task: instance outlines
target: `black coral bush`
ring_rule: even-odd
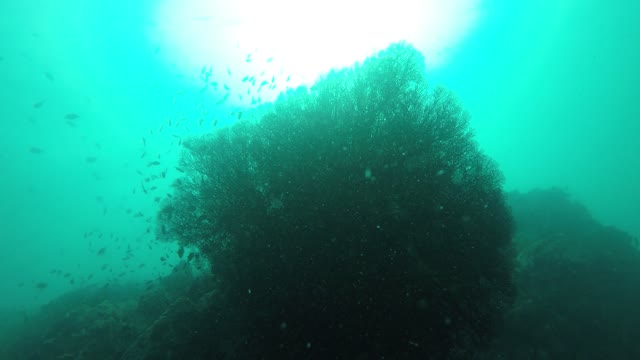
[[[427,85],[422,55],[411,46],[400,42],[352,67],[330,72],[310,88],[301,87],[284,94],[262,115],[188,142],[181,162],[186,174],[175,183],[174,195],[165,202],[159,214],[158,236],[197,248],[209,260],[218,288],[214,320],[221,328],[220,335],[236,341],[229,358],[278,359],[382,359],[467,358],[471,349],[486,344],[499,326],[502,314],[513,298],[510,250],[513,223],[501,191],[502,176],[492,161],[480,153],[468,125],[468,116],[450,92]]]

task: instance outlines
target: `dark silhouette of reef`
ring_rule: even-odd
[[[518,295],[513,307],[508,313],[504,330],[485,359],[640,359],[640,329],[640,313],[637,308],[640,303],[640,258],[637,239],[615,228],[601,225],[593,219],[584,206],[572,200],[566,192],[558,189],[534,190],[528,194],[512,193],[509,198],[518,229],[514,240],[518,255],[516,278]]]
[[[594,221],[583,206],[571,200],[566,193],[557,189],[512,193],[507,198],[516,223],[515,244],[517,255],[515,278],[517,293],[515,301],[507,310],[503,329],[496,334],[488,348],[422,358],[457,358],[487,360],[600,359],[637,359],[640,354],[637,305],[640,301],[637,285],[640,281],[640,259],[636,240],[614,228],[604,226]],[[246,341],[256,334],[248,332],[246,308],[227,303],[219,280],[215,275],[194,276],[187,265],[181,264],[174,273],[149,287],[145,284],[88,288],[64,295],[42,308],[40,312],[17,325],[16,314],[0,313],[4,326],[0,335],[0,358],[16,360],[91,359],[248,359]],[[372,348],[364,344],[360,358],[379,358]],[[275,332],[291,330],[290,323],[282,321],[275,325]],[[371,318],[378,321],[385,320],[385,314],[375,314]],[[412,358],[412,354],[400,354],[397,358]],[[344,358],[341,353],[330,358]],[[417,308],[431,305],[418,303]],[[7,329],[8,318],[13,325]]]
[[[512,222],[501,188],[502,176],[493,162],[479,151],[468,125],[468,116],[448,90],[427,85],[423,56],[411,46],[400,42],[352,67],[332,71],[310,88],[302,87],[285,93],[255,121],[247,120],[211,134],[187,141],[180,166],[186,174],[174,184],[174,196],[165,201],[159,215],[159,238],[197,248],[209,261],[218,286],[217,303],[228,315],[209,320],[218,322],[224,332],[218,336],[237,342],[223,358],[256,359],[421,359],[468,358],[471,351],[486,345],[500,327],[502,316],[514,296],[511,249]]]
[[[81,292],[56,300],[28,323],[4,351],[12,359],[363,359],[469,359],[486,349],[501,329],[503,318],[515,296],[512,243],[513,221],[502,190],[502,176],[493,162],[479,151],[468,125],[468,115],[449,91],[426,83],[423,55],[410,46],[400,42],[349,68],[333,70],[310,87],[287,91],[273,105],[245,112],[241,122],[208,135],[187,140],[180,165],[185,175],[174,183],[174,195],[163,202],[158,217],[158,237],[197,251],[210,266],[211,273],[199,278],[187,274],[184,266],[152,290],[121,290],[129,296],[115,297],[118,286],[111,284],[109,293],[89,296]]]

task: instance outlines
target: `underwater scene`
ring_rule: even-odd
[[[27,0],[0,3],[0,354],[0,360],[344,359],[455,360],[640,359],[640,106],[640,3],[632,1],[366,0],[150,0],[130,1]]]

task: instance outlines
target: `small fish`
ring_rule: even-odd
[[[88,157],[84,160],[88,163],[95,163],[97,161],[97,157],[91,156],[89,157]]]
[[[273,61],[273,57],[269,57],[266,61],[266,63],[269,63]]]
[[[229,67],[228,66],[227,71],[228,75],[230,76],[231,75],[231,71]]]
[[[41,290],[45,289],[48,285],[47,283],[43,282],[39,282],[36,284],[36,288],[40,289]]]
[[[225,96],[216,102],[216,105],[219,105],[225,102],[228,98],[230,94],[231,93],[227,93],[226,95],[225,93]]]
[[[97,253],[97,255],[99,255],[100,256],[105,254],[106,250],[106,248],[104,247],[100,249],[99,249]]]
[[[40,101],[39,101],[33,104],[32,107],[35,109],[39,109],[44,105],[45,101],[46,100],[42,100]]]
[[[55,80],[53,76],[50,72],[45,72],[44,74],[45,76],[49,81],[54,82]]]
[[[69,113],[64,116],[65,121],[66,120],[75,120],[79,118],[80,116],[78,114],[74,113]]]
[[[181,258],[182,258],[184,254],[184,247],[182,246],[178,249],[177,253],[180,259]]]
[[[242,111],[238,111],[237,115],[237,119],[240,120],[242,117],[243,113]]]
[[[152,161],[147,164],[147,167],[155,166],[160,165],[160,162],[156,160],[157,161]]]
[[[156,47],[154,50],[153,55],[157,55],[159,53],[160,49],[160,47]]]
[[[230,87],[226,84],[224,84],[224,89],[226,90],[230,90]]]
[[[244,82],[246,82],[249,78],[250,77],[246,76],[244,77],[243,77],[241,81]]]
[[[45,151],[44,150],[38,147],[31,146],[33,147],[30,147],[29,151],[34,154],[41,154]]]

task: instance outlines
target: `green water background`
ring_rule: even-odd
[[[178,262],[174,246],[153,242],[152,220],[156,207],[153,196],[141,193],[139,169],[147,177],[171,166],[178,153],[176,138],[166,131],[158,135],[159,125],[195,104],[173,100],[194,74],[182,74],[166,59],[172,57],[147,37],[147,29],[154,25],[147,15],[154,2],[86,4],[74,1],[33,1],[0,3],[0,269],[0,307],[30,308],[81,284],[101,286],[107,282],[153,278],[171,270],[159,257],[166,256],[170,265]],[[483,1],[481,18],[464,42],[452,49],[446,64],[430,72],[431,79],[454,90],[473,116],[472,125],[483,150],[496,159],[506,177],[506,190],[526,191],[538,187],[561,186],[586,205],[598,220],[640,237],[640,141],[640,111],[637,86],[640,82],[640,4],[632,1],[494,1]],[[155,180],[158,195],[166,193],[175,171],[171,168],[166,179]],[[80,117],[70,122],[63,117],[72,113]],[[158,169],[147,164],[156,159],[162,163]],[[46,289],[37,289],[39,282],[47,283]]]

